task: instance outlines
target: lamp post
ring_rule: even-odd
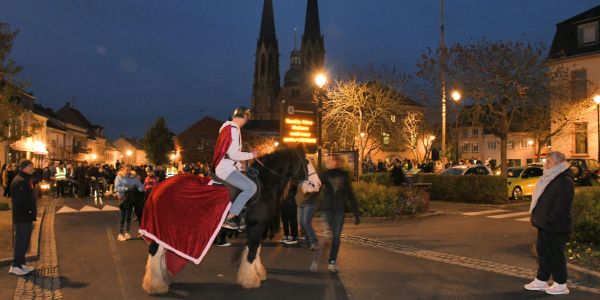
[[[445,168],[446,154],[446,80],[445,75],[446,61],[446,50],[445,46],[444,25],[444,0],[440,0],[440,65],[441,95],[442,124],[441,133],[442,133],[441,148],[441,156],[442,164]]]
[[[593,99],[596,104],[597,108],[597,136],[597,140],[598,156],[597,158],[600,162],[600,95],[595,95]]]
[[[455,162],[453,163],[458,163],[459,157],[459,139],[458,122],[459,118],[458,111],[458,104],[462,97],[461,93],[457,90],[453,90],[451,94],[452,99],[454,100],[455,116],[456,117],[455,122],[456,145],[455,154]]]
[[[318,158],[318,169],[322,171],[322,96],[319,96],[318,99],[317,124],[318,136],[317,154]],[[323,73],[318,73],[315,77],[315,82],[321,92],[323,88],[327,82],[327,76]]]

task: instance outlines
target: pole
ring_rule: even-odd
[[[445,168],[446,156],[446,83],[445,79],[446,55],[445,43],[444,30],[444,1],[440,0],[441,15],[440,16],[441,23],[440,28],[440,74],[442,94],[442,100],[441,98],[442,106],[442,126],[441,130],[442,132],[441,159],[443,168]]]
[[[597,104],[597,122],[598,140],[598,161],[600,161],[600,104]]]
[[[322,169],[322,96],[318,96],[318,107],[317,116],[318,138],[317,153],[318,159],[318,170],[321,171]],[[318,91],[314,94],[317,95]]]

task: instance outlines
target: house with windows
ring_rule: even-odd
[[[130,138],[122,135],[113,142],[111,146],[117,149],[118,155],[122,163],[129,164],[134,166],[147,165],[148,163],[145,150],[143,146],[140,141],[135,138]],[[113,154],[116,152],[111,150],[110,153],[113,153],[110,158],[114,159],[117,154]]]
[[[467,160],[471,159],[480,160],[484,162],[488,160],[495,160],[499,165],[501,154],[501,139],[490,133],[485,131],[483,126],[462,126],[460,127],[451,129],[450,140],[447,142],[453,144],[454,148],[459,150],[455,154],[459,160]],[[537,149],[537,142],[533,133],[529,132],[512,132],[508,134],[507,149],[508,166],[522,166],[536,161]],[[548,149],[542,148],[544,154]],[[451,159],[456,161],[456,158]]]
[[[552,139],[552,150],[564,152],[569,158],[578,157],[598,159],[599,142],[598,137],[598,108],[592,100],[594,96],[600,94],[600,38],[599,34],[600,12],[600,5],[557,24],[555,33],[548,59],[548,64],[552,67],[566,67],[570,73],[570,85],[569,98],[563,101],[570,101],[580,99],[589,99],[589,109],[585,109],[581,112],[582,117],[567,130]]]

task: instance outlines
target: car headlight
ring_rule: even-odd
[[[50,189],[50,185],[47,183],[42,183],[44,184],[40,184],[40,188],[43,190],[48,190]]]

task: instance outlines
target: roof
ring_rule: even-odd
[[[145,149],[143,147],[143,146],[139,140],[135,138],[130,138],[122,136],[119,137],[122,138],[125,140],[134,147],[139,150]]]
[[[600,52],[600,43],[587,46],[579,46],[578,25],[584,24],[592,21],[596,21],[600,20],[600,5],[597,6],[568,19],[557,24],[555,34],[549,54],[549,59],[557,59],[572,56]]]
[[[63,107],[56,112],[59,117],[65,121],[84,128],[91,129],[95,126],[80,112],[80,111],[76,109],[68,102]]]
[[[212,126],[216,126],[220,127],[224,122],[210,116],[206,116],[201,119],[192,125],[187,128],[179,134],[177,135],[178,137],[184,135],[188,133],[196,132],[199,128],[204,128]]]

